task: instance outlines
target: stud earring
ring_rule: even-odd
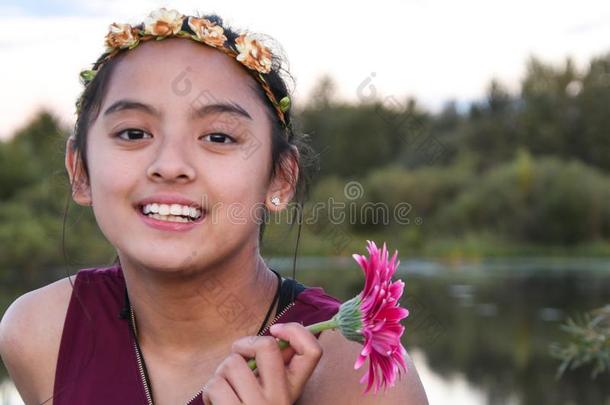
[[[274,206],[278,206],[280,203],[280,198],[277,196],[273,196],[275,197],[272,197],[271,201]]]

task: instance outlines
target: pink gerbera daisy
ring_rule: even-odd
[[[397,250],[389,260],[386,244],[380,250],[374,242],[367,241],[368,258],[362,255],[352,255],[365,273],[365,285],[363,291],[341,305],[338,312],[329,320],[306,326],[313,334],[329,329],[337,329],[348,339],[364,345],[354,365],[354,369],[359,369],[368,358],[369,368],[361,378],[360,383],[368,382],[364,392],[368,393],[373,386],[376,394],[380,388],[393,387],[396,380],[407,368],[405,360],[406,352],[400,341],[405,328],[399,322],[409,314],[408,310],[400,307],[399,302],[404,289],[404,282],[400,280],[392,282],[392,277],[401,262],[397,258]],[[289,346],[288,341],[280,340],[278,345],[282,348]],[[248,362],[252,369],[256,369],[256,361],[252,359]]]
[[[389,261],[385,242],[381,250],[372,241],[367,241],[368,245],[369,259],[362,255],[354,254],[353,256],[365,273],[365,286],[362,292],[355,298],[360,300],[359,308],[362,314],[362,324],[363,348],[353,368],[359,369],[368,357],[370,367],[359,382],[368,381],[365,392],[368,392],[374,384],[376,393],[380,387],[393,386],[396,379],[406,367],[405,359],[406,351],[401,342],[401,337],[405,329],[399,321],[408,316],[408,310],[399,306],[399,300],[402,295],[404,287],[404,282],[400,280],[392,282],[392,277],[401,262],[397,258],[397,250]]]

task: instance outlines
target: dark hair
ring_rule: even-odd
[[[284,112],[285,128],[277,115],[276,110],[260,85],[257,82],[253,89],[265,106],[271,123],[272,154],[272,167],[270,179],[278,175],[285,176],[289,173],[289,158],[295,159],[298,163],[299,175],[296,181],[294,198],[296,205],[288,205],[297,209],[298,233],[294,251],[293,278],[295,277],[295,265],[301,230],[303,206],[304,202],[308,196],[313,173],[312,169],[318,170],[317,156],[309,143],[309,138],[307,134],[301,133],[296,129],[291,114],[291,108]],[[89,182],[89,172],[87,162],[87,134],[90,126],[99,115],[102,101],[107,91],[109,81],[117,63],[123,58],[126,51],[123,50],[100,66],[95,76],[85,88],[78,102],[78,113],[74,129],[74,140],[73,147],[78,153],[78,163],[82,165],[86,177],[85,181]],[[290,96],[288,82],[295,83],[285,66],[287,62],[279,44],[268,37],[274,46],[271,72],[262,75],[277,100],[281,100],[284,96]],[[224,24],[222,18],[214,14],[201,16],[223,27],[228,46],[235,47],[235,41],[239,33]],[[259,229],[259,243],[261,243],[269,213],[266,208]],[[65,236],[65,222],[68,203],[64,215],[64,229],[62,233],[62,241]],[[293,145],[298,150],[299,158],[294,154],[292,150]],[[291,230],[295,221],[289,220]],[[117,255],[113,263],[118,263],[119,259]],[[285,178],[293,183],[295,179]],[[292,214],[287,218],[295,218]]]

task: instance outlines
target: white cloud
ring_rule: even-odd
[[[0,48],[3,62],[0,66],[0,86],[4,96],[0,101],[0,109],[3,113],[0,117],[0,136],[8,135],[25,122],[36,109],[45,106],[57,112],[66,123],[73,121],[74,103],[79,92],[78,72],[96,59],[100,50],[107,23],[94,18],[64,17],[41,18],[23,17],[0,21],[0,38],[5,38]],[[35,27],[27,31],[23,27]]]
[[[173,1],[170,6],[186,13],[217,12],[233,26],[269,34],[281,43],[289,58],[292,71],[297,80],[297,102],[304,97],[321,73],[329,73],[339,81],[338,96],[357,101],[357,87],[374,71],[373,83],[380,96],[392,96],[402,101],[410,94],[434,110],[451,97],[463,101],[480,98],[491,78],[496,77],[514,89],[523,73],[527,58],[534,54],[549,62],[560,63],[569,55],[581,66],[594,56],[610,50],[610,2],[588,0],[564,2],[515,0],[509,3],[488,2],[483,0],[441,1],[401,1],[340,3],[319,0],[287,6],[280,2],[265,4],[240,0],[216,3],[212,8],[204,8],[199,1]],[[73,121],[74,102],[80,90],[78,72],[96,59],[103,50],[103,39],[109,22],[139,22],[152,9],[167,2],[141,0],[126,2],[115,0],[95,0],[84,2],[70,0],[88,17],[0,17],[0,83],[4,96],[0,101],[0,137],[12,133],[38,105],[46,105],[58,112],[67,123]]]
[[[20,7],[15,5],[10,5],[0,4],[0,16],[8,17],[23,16],[27,15],[27,14],[24,9]]]

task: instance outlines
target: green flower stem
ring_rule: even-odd
[[[328,320],[320,322],[310,325],[306,327],[312,334],[316,334],[325,330],[332,329],[334,329],[338,327],[338,322],[336,316]]]
[[[339,326],[335,316],[329,320],[320,322],[307,326],[306,329],[310,331],[312,334],[316,334],[325,330],[331,329],[335,329]],[[278,345],[281,350],[289,346],[289,342],[285,340],[281,339],[278,341]],[[255,358],[248,360],[248,365],[252,370],[256,370],[256,363]]]

